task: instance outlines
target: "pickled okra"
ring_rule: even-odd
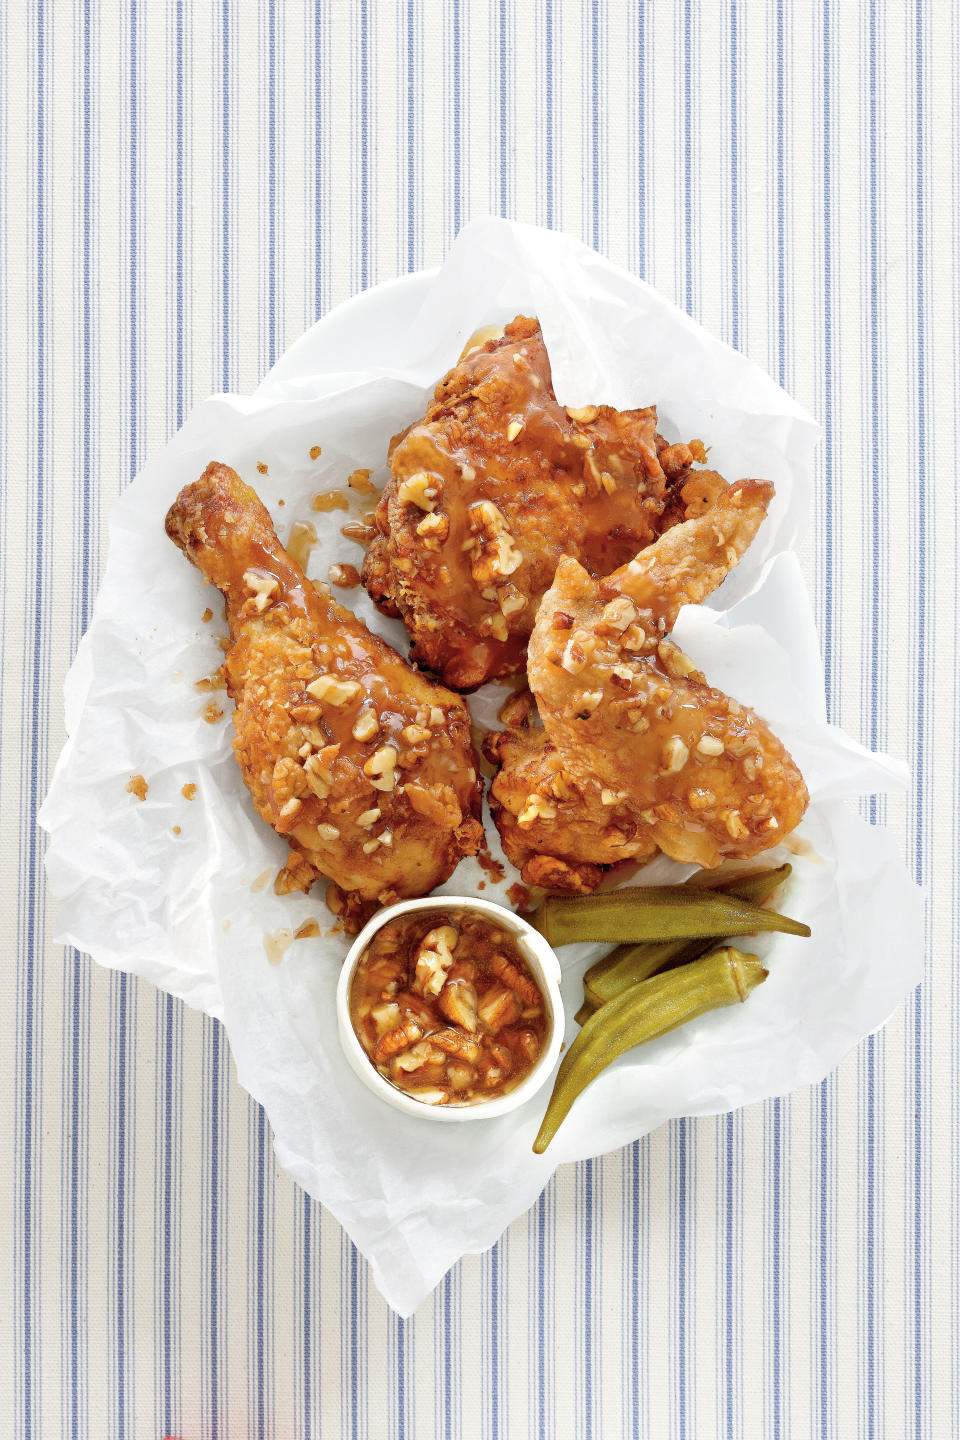
[[[719,935],[706,939],[683,939],[620,945],[589,968],[583,976],[584,1006],[576,1018],[580,1024],[594,1010],[627,988],[670,966],[685,963],[702,955]],[[777,868],[754,872],[724,881],[716,887],[718,891],[758,905],[763,905],[793,871],[788,863]],[[702,872],[692,879],[701,880]],[[691,880],[685,888],[694,888]]]
[[[770,931],[809,936],[809,926],[717,889],[693,888],[682,885],[637,887],[568,898],[548,897],[530,919],[551,945],[558,946],[581,941],[605,941],[629,943],[726,937]]]
[[[544,1153],[576,1099],[598,1075],[615,1060],[638,1045],[661,1036],[708,1011],[744,1001],[751,990],[768,976],[759,958],[728,946],[682,967],[635,984],[597,1010],[583,1025],[559,1067],[551,1099],[532,1149]]]

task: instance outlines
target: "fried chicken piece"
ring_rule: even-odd
[[[376,530],[363,567],[363,581],[375,602],[386,614],[402,616],[412,637],[412,655],[453,687],[469,690],[492,678],[521,671],[537,608],[563,554],[577,558],[592,575],[605,575],[628,560],[670,526],[703,512],[728,488],[719,474],[689,468],[706,457],[701,441],[670,445],[658,434],[655,408],[620,412],[605,405],[567,410],[554,397],[549,362],[538,322],[518,316],[500,337],[471,347],[438,385],[426,415],[391,442],[391,475],[376,511]]]
[[[708,685],[691,661],[666,637],[682,605],[702,601],[740,559],[759,528],[774,490],[767,483],[744,481],[721,496],[711,512],[677,526],[605,580],[597,582],[573,558],[564,558],[540,607],[529,648],[528,680],[538,703],[543,729],[501,731],[487,737],[483,750],[500,768],[491,788],[491,807],[507,854],[526,882],[549,889],[586,892],[598,886],[605,868],[624,860],[646,863],[660,850],[677,860],[712,868],[731,857],[746,858],[776,844],[800,822],[808,800],[802,776],[782,744],[756,714]]]
[[[448,878],[462,856],[475,853],[481,844],[479,760],[471,745],[469,713],[462,699],[420,674],[306,576],[280,545],[268,513],[254,491],[228,466],[212,462],[198,480],[183,489],[166,517],[166,532],[205,576],[224,593],[232,642],[224,663],[228,692],[236,703],[234,751],[258,812],[292,847],[277,881],[278,893],[308,889],[319,874],[330,877],[344,893],[345,922],[355,924],[374,903],[424,894]]]

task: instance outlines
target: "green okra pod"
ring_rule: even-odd
[[[768,975],[758,957],[727,947],[682,967],[637,983],[603,1006],[586,1021],[560,1065],[549,1104],[532,1149],[543,1154],[576,1099],[599,1074],[624,1053],[638,1045],[665,1034],[708,1011],[744,1001],[751,990]]]
[[[648,942],[734,936],[772,930],[807,937],[811,932],[805,924],[719,890],[674,885],[632,888],[564,898],[548,897],[530,919],[551,945],[558,946],[579,941]]]
[[[632,985],[636,984],[670,965],[683,964],[703,954],[719,936],[693,940],[681,939],[619,946],[589,968],[583,976],[584,1008],[588,1014]],[[733,878],[716,886],[716,891],[762,906],[793,871],[789,863],[774,869],[768,869]],[[688,887],[702,889],[702,871],[686,883]]]

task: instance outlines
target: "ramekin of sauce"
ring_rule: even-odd
[[[463,897],[438,896],[397,904],[378,913],[359,934],[346,957],[338,983],[337,1008],[341,1045],[354,1072],[387,1103],[411,1115],[448,1122],[493,1118],[521,1106],[539,1090],[552,1071],[562,1044],[564,1021],[559,989],[560,967],[552,947],[524,920],[492,902]]]

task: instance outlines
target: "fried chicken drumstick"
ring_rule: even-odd
[[[267,511],[254,491],[228,466],[212,462],[198,480],[183,489],[166,517],[167,535],[224,595],[232,643],[225,662],[227,689],[236,703],[234,752],[258,812],[291,845],[290,855],[277,880],[278,893],[308,889],[318,875],[330,877],[344,893],[346,921],[355,923],[373,903],[424,894],[448,878],[462,856],[476,852],[482,839],[477,756],[471,746],[469,714],[462,699],[421,675],[306,576],[280,545]]]
[[[661,851],[677,860],[712,868],[728,857],[747,858],[780,842],[800,821],[808,800],[802,776],[784,747],[756,714],[711,686],[667,636],[682,605],[703,600],[740,559],[759,528],[773,492],[771,485],[747,480],[723,494],[709,513],[674,527],[625,566],[598,583],[573,558],[564,558],[540,607],[529,647],[528,676],[544,727],[488,735],[483,750],[500,768],[491,789],[491,807],[507,854],[526,882],[554,890],[587,892],[598,886],[605,868],[627,859],[644,863]]]
[[[554,398],[548,357],[537,321],[518,316],[500,337],[471,347],[439,384],[425,416],[392,441],[389,478],[376,513],[377,532],[368,549],[362,577],[371,597],[385,613],[402,616],[412,637],[412,655],[455,688],[468,690],[492,678],[520,671],[537,608],[563,554],[577,558],[591,575],[604,576],[626,562],[669,527],[706,511],[728,487],[713,471],[690,469],[706,457],[701,442],[669,445],[658,433],[655,408],[620,412],[605,405],[567,410]]]

